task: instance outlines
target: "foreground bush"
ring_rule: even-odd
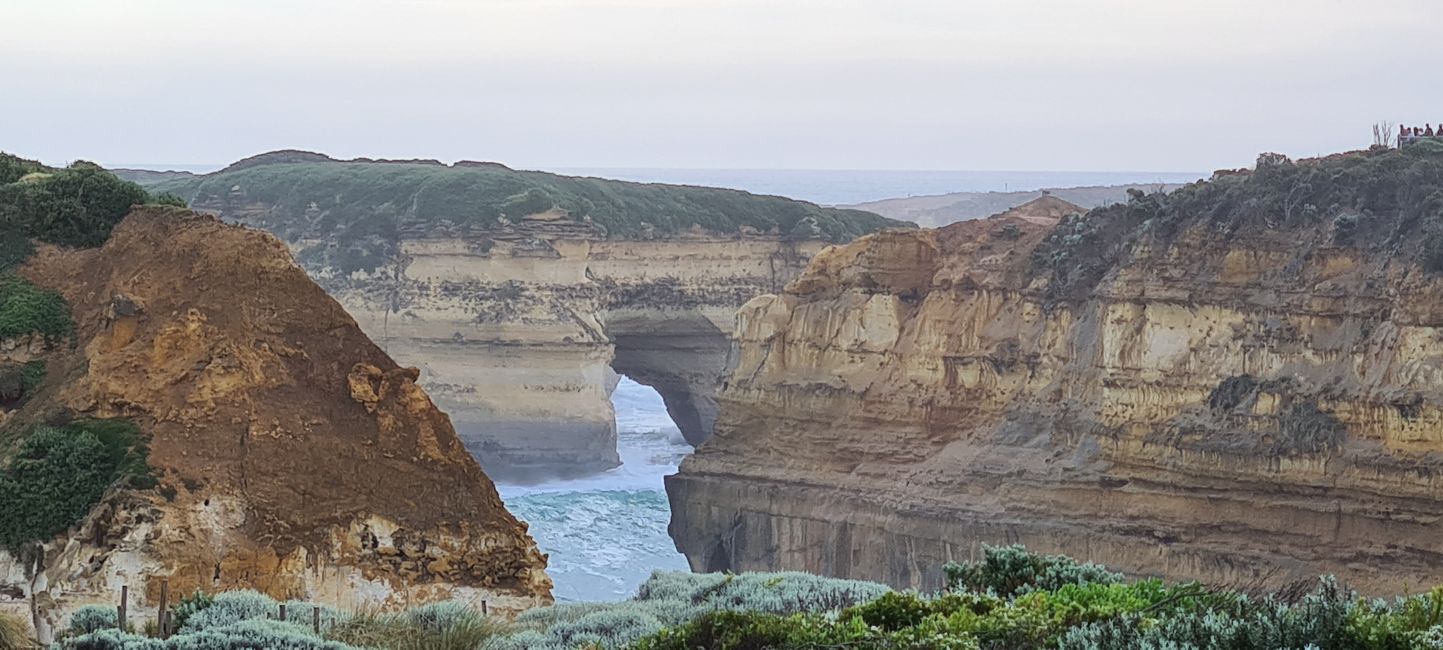
[[[886,586],[868,582],[826,578],[804,573],[695,574],[680,572],[657,572],[641,586],[635,599],[621,602],[564,604],[528,611],[519,617],[511,633],[497,638],[485,647],[489,650],[553,650],[583,647],[624,648],[640,639],[669,627],[681,626],[712,612],[742,611],[778,615],[835,610],[871,601],[891,591]]]
[[[385,614],[363,613],[350,616],[331,629],[326,637],[355,646],[393,650],[475,650],[496,633],[498,626],[464,603],[444,602],[429,605],[401,613]]]
[[[953,566],[953,588],[934,596],[894,591],[873,583],[830,579],[796,573],[727,575],[657,572],[630,602],[565,604],[528,611],[510,625],[490,624],[463,603],[443,603],[401,613],[336,615],[336,623],[317,635],[305,625],[268,620],[278,603],[257,592],[222,593],[190,613],[184,633],[164,642],[104,629],[64,641],[63,648],[83,650],[190,650],[276,648],[284,650],[419,649],[542,650],[806,650],[839,649],[948,650],[1386,650],[1443,649],[1443,589],[1390,601],[1362,599],[1332,578],[1263,595],[1150,579],[1126,582],[1118,574],[1060,556],[1040,556],[1017,546],[985,549],[983,560]],[[108,618],[98,611],[93,618],[102,623]],[[73,622],[72,627],[87,629],[92,625]],[[294,611],[310,611],[297,602]]]
[[[1443,647],[1443,588],[1390,602],[1361,599],[1331,578],[1322,578],[1299,598],[1277,593],[1256,596],[1189,583],[1169,585],[1155,579],[1124,583],[1116,573],[1061,557],[1030,554],[1020,547],[990,548],[982,561],[952,567],[953,591],[931,597],[893,592],[869,602],[835,612],[817,611],[788,614],[747,611],[716,611],[635,641],[630,647],[642,650],[760,650],[764,648],[833,648],[1134,650],[1404,650]]]
[[[387,650],[478,650],[498,627],[464,603],[450,602],[433,604],[394,614],[368,613],[343,614],[323,605],[320,609],[320,635],[313,628],[314,604],[300,601],[285,601],[289,621],[278,621],[280,602],[257,591],[243,590],[211,595],[196,594],[186,598],[170,610],[179,632],[165,641],[116,630],[115,612],[82,607],[71,619],[71,633],[58,647],[68,650],[229,650],[252,649],[303,650],[353,650],[364,648]]]

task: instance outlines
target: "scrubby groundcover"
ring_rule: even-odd
[[[873,583],[823,578],[801,573],[719,575],[657,572],[631,601],[569,604],[531,610],[507,625],[488,621],[463,603],[445,603],[397,614],[345,614],[326,609],[320,635],[303,624],[273,621],[279,603],[255,592],[233,592],[176,606],[186,611],[181,633],[165,642],[116,631],[103,613],[78,614],[60,648],[79,650],[193,650],[259,648],[347,650],[353,648],[506,650],[537,649],[733,650],[855,648],[926,650],[1003,650],[1043,648],[1066,650],[1276,650],[1400,650],[1443,648],[1443,588],[1390,601],[1361,599],[1330,577],[1275,592],[1251,594],[1192,583],[1169,584],[1153,579],[1131,581],[1102,567],[1059,556],[1042,556],[1014,547],[986,548],[982,561],[947,566],[950,585],[943,593],[925,596]],[[310,612],[308,603],[290,603],[287,611]]]

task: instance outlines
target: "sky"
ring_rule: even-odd
[[[321,151],[335,156],[496,160],[519,168],[640,167],[794,169],[1116,170],[1187,171],[1246,166],[1263,150],[1307,156],[1368,146],[1373,123],[1443,121],[1443,3],[1436,0],[875,0],[0,0],[0,59],[8,62],[0,92],[0,149],[57,164],[81,158],[107,164],[218,164],[281,147]]]

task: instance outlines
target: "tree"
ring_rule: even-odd
[[[1395,126],[1392,122],[1386,121],[1379,121],[1373,125],[1373,146],[1379,147],[1392,148],[1395,137]]]

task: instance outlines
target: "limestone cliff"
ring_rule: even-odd
[[[1067,554],[1135,573],[1236,583],[1273,583],[1332,571],[1366,592],[1391,592],[1443,581],[1442,503],[1436,481],[1443,467],[1443,193],[1443,146],[1294,161],[1265,155],[1256,171],[1219,173],[1213,181],[1059,221],[1021,212],[924,231],[879,234],[823,251],[784,293],[754,299],[737,316],[738,364],[722,392],[716,433],[668,482],[676,544],[699,570],[799,569],[925,588],[938,587],[943,562],[974,557],[982,544],[1023,543],[1038,551]]]
[[[213,175],[159,180],[158,188],[179,192],[196,208],[280,234],[297,252],[298,261],[356,318],[363,330],[396,358],[421,368],[420,382],[452,418],[462,439],[492,476],[522,479],[595,472],[617,466],[615,419],[609,397],[618,372],[657,389],[686,438],[696,444],[708,437],[716,415],[714,394],[726,367],[734,311],[752,297],[781,290],[825,244],[898,224],[869,213],[823,208],[804,202],[721,189],[632,183],[517,171],[492,163],[336,161],[303,152],[274,152],[243,161]]]
[[[145,207],[125,219],[102,248],[87,250],[41,249],[20,271],[30,282],[59,291],[73,308],[77,332],[72,346],[10,346],[6,356],[39,355],[50,369],[34,397],[7,418],[7,429],[83,417],[129,419],[149,436],[149,464],[160,484],[153,490],[114,490],[70,534],[15,554],[0,552],[0,607],[28,609],[43,636],[76,607],[91,602],[115,604],[120,585],[130,585],[135,612],[152,606],[163,577],[174,594],[244,588],[349,607],[399,605],[455,597],[488,601],[492,608],[513,611],[551,601],[544,560],[523,525],[506,511],[493,485],[460,443],[449,420],[416,383],[418,370],[399,367],[361,332],[352,318],[299,268],[277,238],[177,209]]]

